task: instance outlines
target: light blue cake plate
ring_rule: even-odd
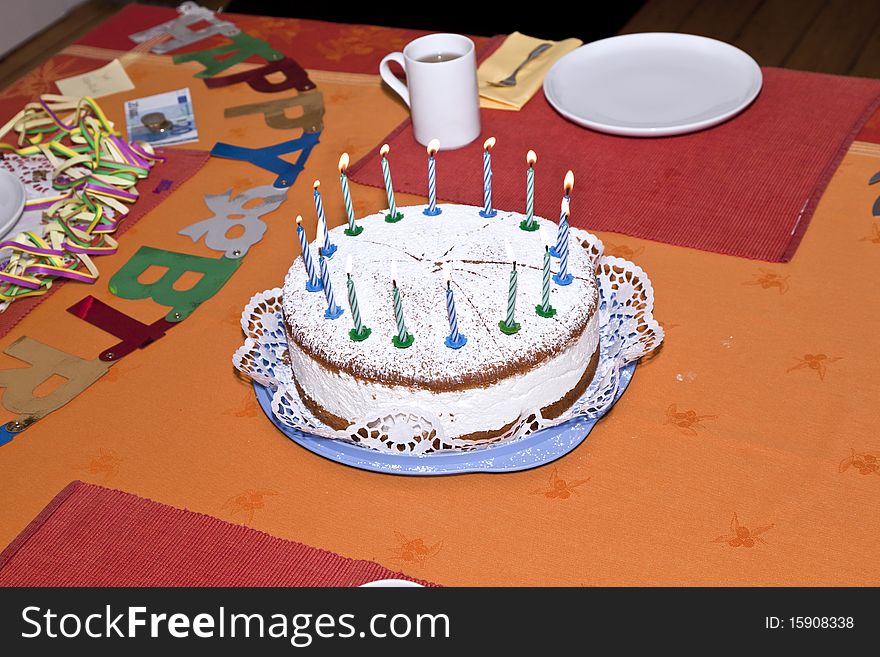
[[[483,472],[511,472],[531,469],[561,458],[582,443],[599,419],[578,418],[557,426],[545,429],[517,440],[466,452],[441,452],[420,456],[388,454],[340,441],[320,437],[291,428],[281,423],[271,411],[272,390],[255,383],[256,397],[263,410],[276,427],[291,440],[319,456],[360,469],[389,474],[431,476]],[[625,391],[635,370],[635,363],[630,363],[621,370],[619,387],[615,403]]]

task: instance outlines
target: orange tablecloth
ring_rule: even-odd
[[[639,366],[626,395],[577,450],[552,465],[516,474],[407,479],[358,471],[323,460],[286,440],[261,413],[250,386],[234,377],[229,358],[241,341],[239,312],[253,293],[279,284],[297,251],[291,216],[300,211],[314,231],[311,184],[315,177],[328,181],[324,202],[332,224],[345,215],[334,185],[338,153],[347,149],[355,161],[405,117],[405,108],[370,74],[345,72],[345,52],[374,60],[409,36],[396,31],[333,26],[338,58],[319,70],[313,49],[291,37],[278,47],[308,68],[326,102],[325,129],[287,203],[267,219],[270,228],[222,290],[160,341],[125,358],[86,392],[0,449],[0,545],[7,545],[70,480],[83,479],[229,520],[446,585],[650,585],[880,584],[877,509],[880,498],[880,473],[870,457],[880,455],[877,281],[880,277],[880,224],[870,210],[880,190],[866,183],[880,168],[880,147],[856,141],[831,182],[793,261],[772,265],[601,233],[609,252],[635,260],[651,274],[656,294],[656,315],[664,322],[668,340],[658,355]],[[215,256],[176,231],[208,215],[202,196],[272,182],[275,176],[245,163],[215,159],[123,236],[118,254],[100,259],[102,277],[95,286],[65,285],[0,341],[1,349],[23,334],[91,359],[115,339],[64,311],[88,293],[147,323],[166,312],[151,301],[125,301],[108,293],[106,281],[142,245]],[[261,100],[243,84],[211,91],[193,77],[197,64],[172,65],[167,57],[140,56],[125,65],[137,89],[101,100],[113,120],[123,124],[122,100],[189,85],[198,116],[201,149],[220,141],[266,145],[283,140],[257,116],[223,119],[222,108]],[[90,58],[86,71],[121,53],[80,44],[15,86],[29,95],[50,91],[49,80],[72,73],[62,62]],[[264,28],[259,37],[314,28],[314,24],[250,18],[245,30]],[[385,207],[383,190],[354,186],[355,209],[359,216]],[[0,368],[22,364],[2,354]],[[399,194],[398,205],[423,201]]]

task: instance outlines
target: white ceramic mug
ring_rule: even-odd
[[[415,138],[420,144],[427,145],[434,138],[438,139],[442,149],[454,149],[472,142],[480,133],[479,99],[476,69],[475,47],[473,41],[463,35],[441,33],[427,35],[413,40],[400,52],[393,52],[382,59],[379,68],[380,76],[410,106]],[[407,80],[406,85],[393,74],[389,66],[392,61],[399,63],[404,70]],[[448,55],[449,59],[438,61],[438,55]]]

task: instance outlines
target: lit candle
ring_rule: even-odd
[[[568,233],[568,210],[566,209],[565,213],[561,214],[557,236],[557,242],[555,246],[550,248],[550,254],[555,257],[560,258],[562,257],[563,240],[566,244],[567,251]],[[569,200],[574,182],[574,177],[573,172],[569,170],[566,174],[564,180],[564,200]]]
[[[537,160],[536,154],[533,150],[529,150],[526,157],[528,166],[527,173],[526,206],[526,219],[520,223],[520,229],[528,231],[534,231],[539,228],[539,224],[534,218],[534,166]]]
[[[352,236],[356,236],[363,232],[364,228],[355,224],[355,219],[346,171],[349,164],[349,154],[343,153],[339,161],[338,167],[340,174],[340,181],[343,193],[344,201],[348,222],[348,226],[344,231],[346,235]]]
[[[428,193],[429,203],[427,208],[423,211],[425,215],[431,216],[435,216],[441,213],[441,209],[437,207],[436,192],[436,169],[435,156],[439,149],[439,140],[433,138],[427,146],[428,162]]]
[[[448,262],[443,262],[442,266],[443,270],[444,281],[446,288],[446,301],[448,318],[450,326],[450,333],[445,340],[446,346],[452,349],[459,349],[467,343],[467,338],[459,332],[454,296],[451,286],[451,281],[450,268]]]
[[[301,224],[302,222],[302,216],[296,216],[297,232],[301,248],[302,256],[308,278],[306,285],[307,291],[314,292],[319,291],[323,289],[322,282],[315,272],[315,267],[311,257],[309,245],[304,229]]]
[[[323,243],[322,251],[325,257],[331,258],[337,249],[336,245],[331,243],[323,207],[321,195],[319,190],[320,184],[320,180],[315,180],[313,186],[314,191],[313,194],[319,226],[323,226]]]
[[[510,335],[514,334],[520,330],[520,324],[515,322],[515,312],[517,289],[517,267],[516,258],[509,241],[505,238],[505,248],[508,259],[512,262],[512,267],[509,280],[507,307],[506,318],[499,322],[499,327],[503,333]]]
[[[392,342],[395,347],[403,349],[412,345],[414,340],[414,336],[408,332],[405,323],[402,306],[400,291],[397,284],[398,274],[396,261],[392,260],[391,265],[392,288],[393,305],[397,330],[397,334],[392,337]]]
[[[336,305],[326,260],[327,260],[323,253],[323,249],[319,247],[319,266],[321,275],[321,279],[323,286],[327,303],[327,308],[324,315],[326,319],[336,319],[342,315],[344,311],[341,307]]]
[[[384,144],[380,150],[382,169],[389,209],[389,213],[385,219],[388,223],[393,223],[403,219],[403,215],[397,211],[394,195],[389,162],[387,158],[390,148],[389,144]]]
[[[537,314],[542,317],[549,318],[556,315],[556,309],[550,305],[550,256],[549,249],[551,245],[551,241],[547,232],[541,227],[539,233],[544,249],[542,279],[542,292],[541,303],[536,305],[535,309]]]
[[[569,235],[568,219],[569,209],[569,200],[567,196],[563,198],[561,205],[561,214],[559,227],[560,233],[557,243],[557,251],[559,251],[560,265],[559,271],[553,276],[553,280],[560,286],[565,286],[571,284],[573,277],[568,271]]]
[[[349,254],[346,261],[345,270],[347,278],[347,285],[348,299],[353,318],[354,328],[349,331],[350,338],[354,341],[362,341],[368,338],[371,333],[371,329],[365,326],[362,321],[359,309],[354,281],[352,277],[352,256]]]
[[[483,178],[484,200],[484,207],[479,214],[486,218],[497,216],[497,211],[492,208],[492,184],[491,151],[497,141],[494,137],[490,137],[484,142],[483,163]]]

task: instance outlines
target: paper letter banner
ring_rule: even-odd
[[[166,33],[171,38],[152,47],[151,52],[161,55],[197,42],[218,34],[227,37],[232,37],[240,34],[240,29],[230,22],[219,20],[211,10],[199,6],[192,2],[184,2],[177,9],[182,15],[176,19],[166,22],[144,31],[130,35],[129,38],[136,43],[142,43]],[[188,26],[205,22],[210,24],[202,29],[193,30]]]
[[[241,264],[241,259],[220,258],[216,259],[142,246],[114,275],[108,283],[109,290],[118,297],[133,300],[151,298],[158,304],[171,307],[165,319],[172,322],[179,322],[189,316],[200,304],[213,296],[225,283]],[[187,272],[202,273],[202,278],[188,290],[177,290],[173,287],[176,281]],[[143,284],[137,279],[152,266],[168,269],[161,278],[153,283]]]
[[[176,55],[171,60],[176,64],[192,61],[197,61],[206,68],[194,76],[201,78],[211,77],[237,64],[245,61],[252,56],[258,56],[268,61],[280,60],[285,56],[271,47],[267,42],[244,33],[240,33],[234,36],[229,37],[232,43],[215,47],[210,49]]]
[[[224,116],[228,118],[244,116],[254,114],[263,114],[266,123],[270,128],[285,130],[298,128],[308,132],[319,132],[323,130],[324,103],[322,94],[316,90],[291,97],[259,103],[231,107],[224,110]],[[294,118],[288,117],[285,113],[286,109],[300,106],[304,109],[301,116]]]
[[[259,167],[275,173],[278,177],[273,185],[277,188],[285,188],[292,185],[304,167],[306,161],[312,150],[319,142],[320,133],[305,132],[300,138],[257,149],[249,148],[218,142],[211,151],[211,155],[217,157],[247,161]],[[284,160],[279,156],[298,151],[301,151],[295,163],[290,163]]]
[[[138,348],[142,348],[164,336],[166,331],[178,324],[161,318],[148,326],[92,296],[87,296],[66,310],[72,314],[122,340],[123,341],[105,350],[99,355],[99,359],[106,362],[115,362]]]
[[[216,77],[204,80],[208,88],[223,87],[238,83],[245,82],[255,91],[265,93],[276,93],[294,88],[301,92],[315,88],[315,84],[310,80],[305,70],[296,62],[288,57],[285,57],[281,60],[270,62],[263,66],[240,73],[222,77]],[[278,82],[273,82],[268,79],[268,75],[279,72],[284,74],[284,78]]]
[[[0,388],[5,388],[1,401],[7,410],[23,415],[32,420],[38,419],[56,410],[73,399],[92,384],[106,372],[110,364],[97,360],[85,360],[49,346],[26,336],[22,336],[6,348],[4,353],[29,363],[31,367],[0,370]],[[56,374],[67,380],[46,396],[35,397],[33,391]]]
[[[205,235],[205,245],[213,250],[224,252],[227,258],[239,258],[245,255],[251,246],[261,240],[267,228],[260,216],[275,211],[286,199],[286,190],[282,191],[272,186],[267,185],[252,188],[232,198],[232,189],[218,195],[205,195],[205,202],[209,209],[213,211],[214,216],[186,227],[178,232],[196,242]],[[234,226],[242,226],[245,230],[239,237],[227,238],[227,233]],[[260,199],[262,203],[253,207],[243,207],[255,199]]]

